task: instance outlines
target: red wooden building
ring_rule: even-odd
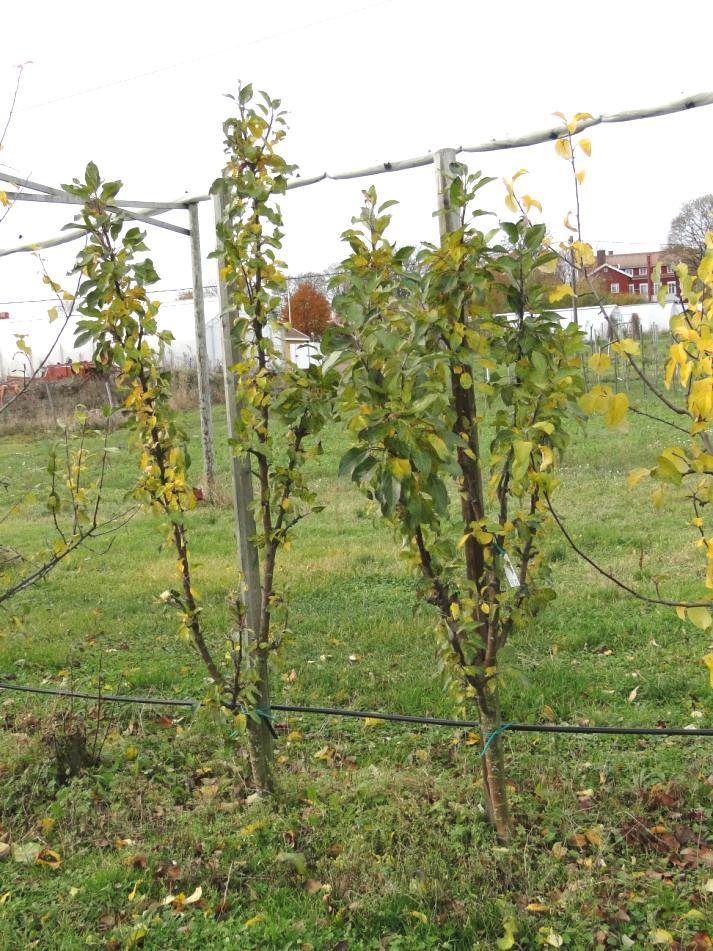
[[[598,251],[596,268],[590,272],[590,277],[599,283],[603,290],[612,295],[623,294],[637,295],[646,300],[656,300],[661,284],[666,286],[667,294],[679,295],[679,287],[673,264],[668,260],[665,252],[661,251],[638,252],[617,254],[613,252]],[[657,264],[661,265],[660,281],[654,281],[654,270]]]

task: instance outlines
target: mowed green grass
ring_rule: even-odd
[[[37,842],[61,856],[59,867],[0,861],[0,948],[242,948],[349,949],[494,948],[512,922],[516,947],[642,947],[676,939],[685,948],[712,925],[713,872],[704,839],[712,839],[713,745],[710,740],[505,734],[511,796],[519,828],[510,848],[500,848],[483,822],[477,748],[468,732],[302,716],[285,717],[277,746],[281,792],[275,803],[253,803],[242,737],[210,704],[197,711],[117,708],[98,768],[57,790],[49,736],[70,704],[3,692],[0,705],[0,830],[15,843]],[[331,429],[311,472],[325,510],[305,521],[281,564],[279,584],[290,594],[289,634],[273,670],[274,701],[445,716],[459,712],[435,672],[433,614],[414,597],[413,579],[394,539],[356,489],[336,475],[344,440]],[[713,726],[713,696],[701,658],[712,649],[712,636],[678,620],[673,611],[636,602],[583,564],[554,530],[544,542],[558,596],[505,650],[503,713],[511,721],[643,725]],[[0,674],[28,684],[92,686],[98,679],[117,692],[202,699],[209,690],[197,656],[177,639],[175,615],[156,596],[175,584],[174,559],[149,515],[138,515],[104,553],[84,551],[0,615]],[[556,504],[574,537],[600,564],[646,592],[684,598],[701,592],[701,565],[688,510],[673,490],[663,511],[653,510],[647,485],[627,490],[626,472],[649,463],[674,432],[634,417],[629,435],[606,433],[597,421],[577,435],[565,462]],[[210,641],[220,655],[227,621],[226,596],[237,584],[232,511],[201,506],[190,515],[192,546]],[[6,437],[0,444],[0,469],[14,489],[44,482],[48,438]],[[2,543],[30,552],[52,536],[51,518],[37,501],[2,523]],[[130,459],[113,455],[106,504],[119,506],[134,474]],[[220,464],[229,495],[223,414],[216,412]],[[168,895],[190,895],[200,885],[200,901],[162,903]],[[94,723],[90,706],[74,705],[74,712]]]

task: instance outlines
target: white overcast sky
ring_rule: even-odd
[[[1,157],[6,169],[54,186],[81,174],[88,159],[97,162],[103,175],[125,181],[124,197],[157,201],[206,192],[222,165],[222,120],[231,113],[226,94],[242,79],[283,99],[291,125],[284,152],[305,177],[326,170],[339,171],[548,127],[554,110],[602,113],[655,104],[713,88],[713,63],[707,53],[713,20],[713,3],[691,0],[662,4],[637,0],[595,3],[455,0],[442,4],[413,0],[311,0],[252,4],[209,0],[195,5],[127,0],[119,4],[36,0],[21,28],[5,28],[0,53],[0,115],[7,115],[18,63],[28,61],[13,122]],[[669,222],[683,201],[713,190],[710,156],[713,106],[690,113],[592,130],[593,151],[583,195],[584,235],[597,246],[621,251],[658,247],[665,239]],[[339,235],[357,209],[364,182],[325,183],[290,192],[283,202],[287,233],[285,253],[290,273],[327,268],[341,257]],[[550,145],[467,158],[472,167],[501,178],[524,166],[530,173],[526,190],[540,199],[554,234],[563,235],[562,217],[573,204],[566,166]],[[434,173],[427,168],[375,178],[380,196],[398,198],[394,234],[405,243],[433,238]],[[70,207],[17,204],[0,228],[0,246],[49,237],[72,215]],[[149,241],[164,288],[190,285],[188,239],[150,230]],[[31,256],[0,258],[0,302],[45,296]],[[59,250],[45,254],[50,271],[61,279],[72,255]],[[488,206],[503,214],[503,187],[498,181],[482,193]],[[204,253],[212,243],[211,206],[201,209]],[[214,262],[206,262],[205,282],[214,280]],[[699,36],[702,53],[685,49]]]

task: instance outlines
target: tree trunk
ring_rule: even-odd
[[[271,793],[275,792],[273,737],[268,719],[258,714],[257,719],[248,718],[248,746],[253,780],[258,791],[262,793]],[[257,709],[269,714],[270,708],[268,658],[265,652],[257,650],[254,662],[257,674],[257,686],[258,690]]]
[[[486,811],[500,841],[508,842],[511,835],[511,826],[505,778],[504,757],[502,734],[496,732],[502,727],[498,690],[496,686],[491,690],[486,688],[487,693],[479,697],[478,702],[481,731],[481,758]],[[496,734],[491,741],[492,733]]]

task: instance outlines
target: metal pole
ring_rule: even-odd
[[[193,291],[198,397],[206,499],[211,502],[215,501],[216,491],[216,470],[212,418],[209,367],[206,337],[204,298],[200,238],[198,204],[190,203],[189,210]]]

